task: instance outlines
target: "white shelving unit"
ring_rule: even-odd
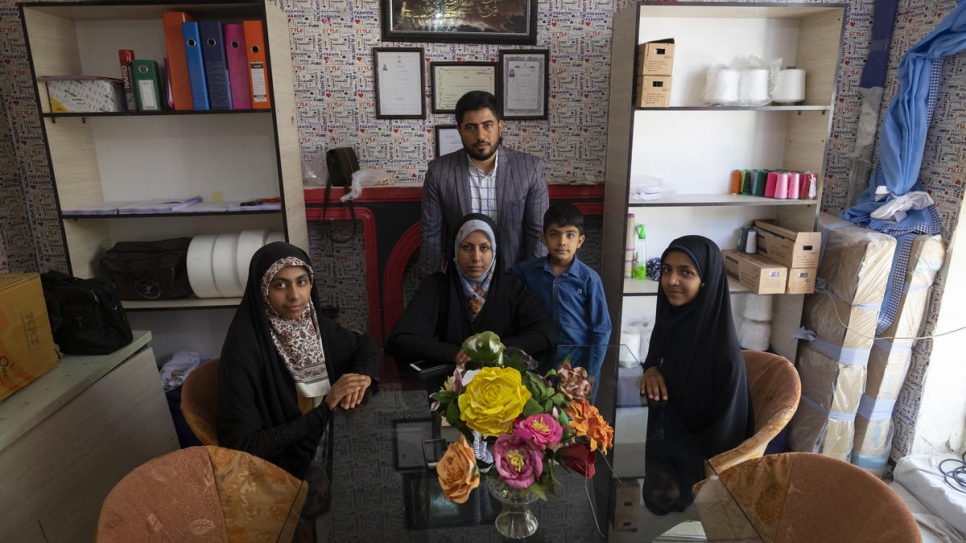
[[[654,316],[657,282],[624,279],[624,252],[628,213],[635,214],[635,222],[647,225],[647,256],[656,258],[678,236],[697,233],[713,240],[723,249],[734,248],[737,230],[757,219],[774,219],[792,230],[813,231],[821,199],[821,182],[833,107],[845,8],[842,4],[792,4],[656,3],[632,3],[614,15],[612,42],[602,275],[616,335],[620,324]],[[704,107],[701,102],[707,70],[717,64],[731,65],[738,59],[752,55],[767,61],[782,58],[782,66],[794,66],[806,70],[806,98],[802,104],[753,107]],[[676,39],[670,108],[655,109],[633,107],[637,44],[665,38]],[[819,184],[817,200],[782,200],[729,194],[731,170],[766,168],[817,172]],[[782,355],[794,360],[798,341],[790,337],[800,324],[803,295],[776,295],[771,344]],[[643,202],[630,200],[631,181],[646,175],[660,178],[674,193],[662,199]],[[748,290],[732,285],[733,303]]]
[[[277,6],[265,1],[229,1],[171,4],[145,2],[23,3],[21,10],[33,75],[90,75],[119,77],[118,49],[133,49],[136,58],[153,59],[161,65],[166,53],[162,15],[166,11],[185,11],[199,20],[230,22],[257,19],[264,21],[272,106],[270,110],[182,111],[63,114],[51,113],[45,83],[37,82],[37,96],[60,212],[99,202],[202,196],[205,201],[245,201],[255,198],[282,198],[281,211],[186,213],[114,216],[62,216],[66,249],[71,272],[80,278],[102,275],[99,257],[117,241],[143,241],[263,228],[284,233],[287,241],[307,249],[308,243],[300,164],[287,17]],[[129,310],[186,309],[237,306],[239,298],[204,299],[191,298],[153,302],[124,301]]]

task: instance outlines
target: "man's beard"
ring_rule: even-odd
[[[476,152],[473,147],[466,147],[464,144],[464,147],[469,156],[478,161],[485,161],[492,157],[496,152],[498,148],[502,141],[502,137],[498,139],[497,144],[492,147],[490,153],[483,154]]]

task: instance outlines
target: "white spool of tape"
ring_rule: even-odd
[[[200,298],[217,298],[221,296],[215,284],[212,268],[212,259],[214,246],[216,239],[216,235],[198,235],[193,237],[189,245],[187,256],[187,268],[189,283],[195,295]]]
[[[772,98],[773,102],[781,104],[796,104],[805,100],[805,70],[788,68],[777,72],[776,84],[774,89]]]
[[[739,86],[739,103],[749,105],[763,105],[769,102],[768,84],[769,70],[765,69],[746,69],[741,71]]]
[[[222,297],[238,297],[242,296],[244,289],[239,281],[236,271],[237,246],[239,237],[239,233],[223,233],[217,235],[212,252],[212,272],[216,288]]]
[[[247,283],[250,263],[253,255],[258,249],[264,245],[269,233],[268,229],[251,229],[244,230],[239,234],[237,247],[235,264],[237,279],[243,290]]]

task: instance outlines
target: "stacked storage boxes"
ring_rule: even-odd
[[[803,313],[804,327],[809,330],[808,341],[800,343],[796,365],[802,381],[802,401],[790,425],[789,444],[793,451],[817,452],[848,461],[852,451],[856,413],[866,385],[868,362],[878,319],[896,246],[895,238],[860,227],[823,213],[819,219],[823,245],[816,292],[806,296]]]
[[[945,250],[939,235],[922,235],[913,242],[898,311],[891,327],[878,334],[873,344],[869,358],[867,383],[859,404],[855,422],[855,435],[851,458],[851,462],[881,476],[891,450],[892,424],[892,413],[911,361],[912,349],[920,330],[932,283],[944,260]]]
[[[672,78],[672,71],[675,47],[673,38],[649,42],[638,45],[637,60],[638,58],[636,87],[637,98],[634,104],[638,107],[645,107],[666,108],[670,106],[670,101]]]

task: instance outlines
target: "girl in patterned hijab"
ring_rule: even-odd
[[[314,284],[314,273],[307,254],[294,245],[278,242],[263,246],[252,258],[245,293],[230,326],[221,354],[218,379],[217,430],[220,446],[246,451],[280,466],[296,477],[309,480],[311,498],[314,475],[309,467],[322,457],[326,441],[323,436],[334,414],[357,407],[370,393],[378,377],[378,348],[370,336],[347,330],[317,312],[320,303]]]

